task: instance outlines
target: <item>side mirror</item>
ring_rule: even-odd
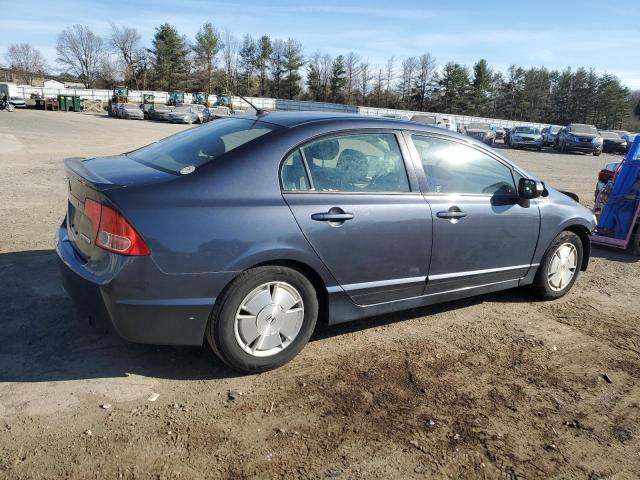
[[[544,191],[544,186],[542,182],[532,179],[524,178],[520,178],[518,186],[518,194],[519,198],[526,199],[531,199],[540,197]]]

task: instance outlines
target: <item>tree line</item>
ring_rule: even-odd
[[[554,70],[543,67],[523,68],[512,64],[505,73],[493,69],[483,58],[470,67],[456,62],[439,64],[430,53],[399,59],[392,55],[384,64],[375,64],[354,52],[333,56],[320,52],[306,53],[298,40],[246,35],[239,39],[226,30],[220,31],[210,23],[204,23],[192,40],[180,34],[174,26],[166,23],[156,28],[151,45],[144,46],[139,33],[134,27],[111,24],[110,33],[103,38],[84,25],[73,25],[63,30],[57,38],[57,61],[64,69],[65,75],[81,81],[88,87],[110,87],[121,84],[144,90],[181,90],[307,100],[400,109],[448,113],[565,125],[571,122],[592,123],[601,128],[640,128],[640,91],[632,92],[614,75],[583,68]],[[10,45],[6,57],[10,67],[22,73],[28,81],[48,68],[40,52],[27,44]]]

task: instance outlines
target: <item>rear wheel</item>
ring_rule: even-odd
[[[533,284],[533,290],[538,297],[544,300],[548,300],[561,297],[569,291],[577,279],[582,262],[583,254],[583,248],[582,243],[578,235],[570,231],[562,231],[555,239],[545,254],[536,274]]]
[[[276,368],[288,362],[300,352],[309,339],[315,327],[318,314],[318,302],[315,290],[311,282],[300,272],[291,268],[280,266],[264,266],[248,270],[239,275],[224,291],[217,300],[206,330],[206,336],[209,344],[214,351],[225,363],[234,368],[246,372],[260,372]]]

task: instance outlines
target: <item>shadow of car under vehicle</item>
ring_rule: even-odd
[[[0,254],[0,275],[3,287],[0,291],[0,329],[2,336],[0,347],[0,382],[38,382],[81,379],[125,377],[131,374],[174,379],[207,379],[235,377],[241,374],[226,367],[206,348],[157,346],[130,343],[89,324],[88,318],[78,311],[62,289],[55,252],[51,249]]]
[[[228,378],[245,375],[223,365],[207,348],[145,345],[126,342],[113,333],[89,324],[88,318],[78,311],[62,288],[54,250],[40,250],[0,254],[0,277],[4,286],[0,291],[0,329],[3,333],[0,348],[0,382],[41,382],[84,379],[125,377],[132,374],[161,378],[190,380]],[[533,297],[517,289],[365,319],[340,325],[329,326],[325,324],[318,325],[311,341],[320,340],[348,333],[386,325],[489,301],[496,302],[531,302]]]

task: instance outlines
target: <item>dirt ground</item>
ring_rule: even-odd
[[[224,367],[206,348],[159,347],[126,343],[87,324],[61,289],[52,247],[54,234],[67,206],[62,158],[115,154],[153,141],[186,127],[70,113],[18,111],[0,117],[0,478],[20,479],[99,478],[405,478],[496,478],[631,479],[640,477],[640,259],[614,250],[596,249],[589,270],[581,275],[570,295],[553,302],[536,302],[523,290],[509,291],[334,327],[319,326],[311,342],[294,361],[276,371],[244,377]],[[552,185],[578,193],[585,204],[590,206],[597,170],[615,158],[506,150],[502,152]]]

